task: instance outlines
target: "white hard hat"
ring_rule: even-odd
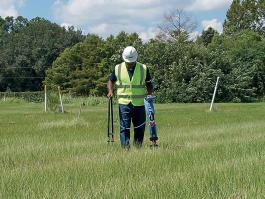
[[[138,55],[138,54],[135,48],[131,46],[129,46],[125,48],[122,55],[124,61],[128,63],[136,62]]]

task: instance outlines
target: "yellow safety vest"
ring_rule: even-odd
[[[117,89],[118,103],[121,104],[127,105],[131,103],[135,106],[143,106],[144,104],[144,99],[146,95],[145,83],[147,67],[143,64],[137,62],[135,68],[134,73],[131,80],[130,79],[127,68],[125,62],[115,66],[115,74],[117,78],[116,85],[117,85]]]

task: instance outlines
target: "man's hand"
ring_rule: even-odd
[[[109,80],[107,85],[108,91],[107,97],[110,98],[114,97],[113,96],[113,85],[112,81]]]
[[[113,91],[109,91],[107,96],[108,98],[112,98],[113,96]]]
[[[148,95],[152,96],[153,94],[153,86],[151,80],[150,82],[146,82],[147,94]]]

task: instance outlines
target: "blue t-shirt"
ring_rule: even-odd
[[[149,72],[148,66],[146,72],[147,72],[145,81],[149,83],[150,81],[151,83],[152,77],[151,79],[150,70]],[[117,81],[117,78],[115,74],[115,70],[113,70],[113,71],[109,78],[110,81],[115,82]],[[127,68],[130,79],[131,81],[135,68],[135,67],[128,68],[127,66]]]

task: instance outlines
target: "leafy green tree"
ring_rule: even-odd
[[[60,85],[64,89],[78,95],[105,95],[106,91],[106,83],[110,74],[114,68],[115,65],[122,62],[122,58],[121,55],[124,48],[129,45],[133,45],[141,51],[142,42],[137,33],[129,34],[122,32],[115,37],[111,36],[105,40],[95,35],[88,35],[85,40],[85,41],[76,45],[70,49],[66,49],[53,64],[52,68],[47,71],[46,83],[53,85]]]
[[[223,95],[223,99],[226,101],[248,102],[255,101],[258,96],[264,96],[264,80],[265,76],[264,69],[265,56],[264,51],[264,37],[252,31],[244,31],[232,36],[226,36],[224,35],[214,38],[213,42],[209,45],[210,55],[211,63],[212,61],[211,67],[219,67],[225,75],[224,78],[222,91]]]
[[[208,46],[212,41],[213,37],[217,34],[219,33],[211,27],[207,28],[209,29],[203,31],[201,37],[200,37],[204,46]]]
[[[83,36],[80,31],[76,31],[72,28],[66,29],[56,24],[41,18],[35,18],[29,21],[25,18],[20,16],[16,18],[8,17],[4,19],[0,18],[0,45],[0,65],[1,63],[0,72],[0,91],[5,91],[8,86],[12,91],[42,90],[42,82],[45,77],[45,71],[50,68],[53,62],[65,48],[69,47],[83,40]]]
[[[0,92],[8,89],[20,91],[41,89],[45,77],[45,83],[52,88],[59,86],[65,91],[78,95],[90,95],[99,96],[106,95],[106,82],[115,65],[122,62],[122,53],[124,48],[129,45],[135,46],[139,54],[138,61],[148,65],[152,75],[156,99],[161,102],[210,102],[216,79],[219,75],[220,79],[216,100],[224,102],[250,102],[265,98],[265,51],[264,22],[264,1],[258,0],[253,1],[247,0],[234,0],[227,14],[224,30],[225,34],[218,34],[212,27],[202,32],[202,36],[195,42],[188,39],[189,22],[181,19],[180,15],[169,15],[166,28],[169,32],[166,39],[158,36],[144,44],[137,33],[129,34],[121,31],[116,37],[112,35],[105,39],[95,35],[89,34],[84,38],[80,31],[75,31],[73,27],[66,29],[41,18],[36,18],[29,21],[22,17],[15,18],[9,17],[4,19],[0,18]],[[23,77],[35,77],[29,80]]]
[[[233,34],[242,30],[247,30],[245,29],[256,31],[264,35],[265,33],[264,21],[265,17],[265,1],[263,0],[233,0],[231,6],[227,12],[226,17],[226,19],[224,25],[224,30],[225,34]]]

